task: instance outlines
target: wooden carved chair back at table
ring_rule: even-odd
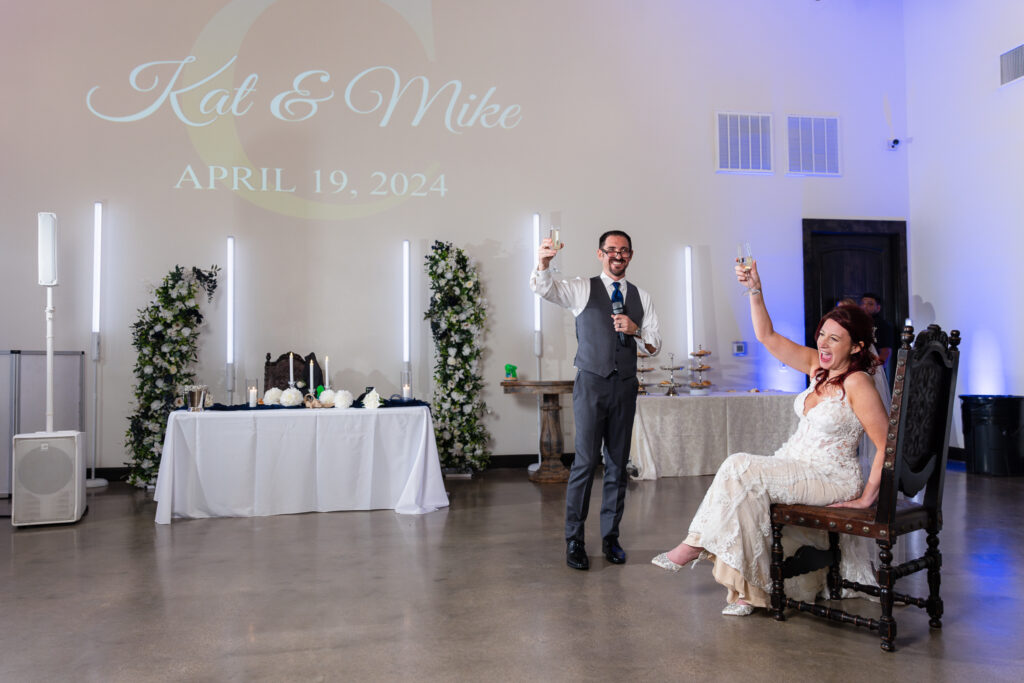
[[[772,532],[771,574],[772,578],[771,613],[776,620],[784,620],[784,609],[789,607],[821,617],[880,631],[882,650],[893,651],[897,628],[892,612],[894,602],[925,608],[932,628],[941,628],[943,604],[939,594],[941,562],[938,534],[942,526],[942,499],[959,357],[960,331],[954,330],[947,336],[938,325],[931,325],[912,342],[913,327],[904,327],[897,359],[879,497],[875,507],[861,510],[800,505],[775,504],[771,506]],[[784,590],[784,579],[828,566],[829,598],[839,600],[844,587],[880,598],[881,619],[864,618],[835,608],[787,599]],[[850,534],[876,540],[878,548],[877,587],[844,580],[840,575],[839,534]],[[828,531],[829,550],[817,550],[806,545],[786,560],[783,555],[782,531],[786,524]],[[892,547],[901,535],[925,528],[927,548],[923,556],[893,567]],[[928,598],[918,598],[894,592],[895,580],[927,568]],[[908,500],[924,490],[923,503]]]
[[[296,387],[305,395],[324,383],[322,371],[314,353],[304,357],[297,353],[293,353],[293,364]],[[264,373],[264,391],[272,388],[287,389],[289,385],[290,370],[289,363],[289,353],[285,353],[278,357],[275,361],[271,361],[271,354],[267,352]],[[313,365],[314,387],[307,387],[309,380],[309,364],[312,359]],[[299,382],[303,383],[301,388]]]

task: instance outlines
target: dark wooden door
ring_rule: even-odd
[[[805,343],[815,347],[814,332],[822,315],[845,296],[858,300],[865,291],[877,292],[882,298],[882,316],[891,323],[897,335],[908,315],[909,304],[906,247],[906,221],[841,220],[835,219],[803,219],[805,309]]]

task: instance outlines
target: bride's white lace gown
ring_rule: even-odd
[[[741,597],[754,606],[768,607],[771,587],[769,567],[771,535],[769,508],[771,503],[824,505],[856,498],[862,490],[861,468],[857,452],[863,429],[847,399],[836,395],[826,396],[804,414],[805,401],[814,384],[795,398],[794,409],[801,418],[796,431],[771,457],[741,453],[730,455],[719,469],[692,522],[685,543],[706,549],[714,558],[713,574],[717,581],[728,589],[728,603]],[[865,583],[875,583],[868,554],[841,546],[843,577]],[[786,582],[787,596],[811,601],[824,585],[824,570]],[[787,526],[783,540],[787,556],[804,544],[827,547],[827,534],[823,531],[791,532]]]

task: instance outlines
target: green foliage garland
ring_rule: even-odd
[[[217,286],[218,266],[214,265],[208,271],[194,267],[187,271],[178,265],[164,277],[160,286],[155,289],[149,305],[138,311],[139,315],[132,327],[132,342],[138,353],[133,372],[136,380],[134,391],[138,409],[129,417],[129,427],[126,433],[126,444],[132,456],[127,482],[140,488],[155,484],[160,462],[164,432],[169,414],[174,409],[176,398],[180,402],[178,386],[192,384],[194,380],[192,365],[197,359],[199,327],[203,319],[196,296],[200,288],[207,293],[207,301],[211,301]]]
[[[430,321],[435,348],[433,417],[438,450],[444,467],[465,471],[469,469],[482,470],[487,466],[490,454],[487,448],[490,436],[483,422],[486,407],[481,398],[483,383],[479,367],[482,348],[480,344],[485,328],[485,303],[475,266],[462,250],[446,242],[435,241],[429,254],[425,258],[432,291],[429,307],[424,317]]]

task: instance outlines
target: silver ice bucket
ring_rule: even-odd
[[[200,412],[204,410],[207,392],[207,387],[203,386],[201,387],[190,387],[184,391],[184,402],[190,412]]]

